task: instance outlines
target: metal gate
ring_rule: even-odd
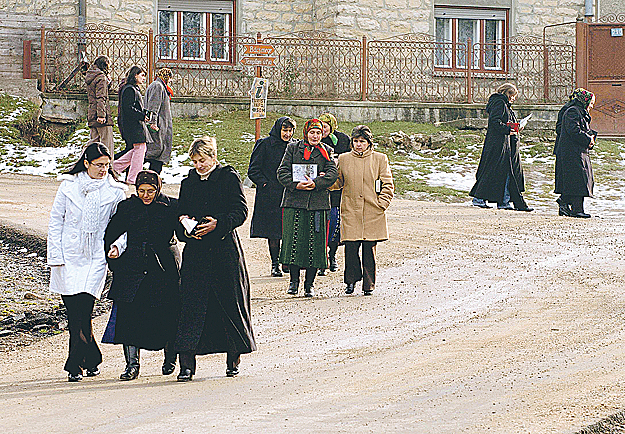
[[[595,107],[591,114],[592,118],[592,128],[598,131],[601,136],[625,136],[625,16],[610,15],[602,18],[598,23],[577,23],[577,81],[578,87],[585,87],[596,95]]]

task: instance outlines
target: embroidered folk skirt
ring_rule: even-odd
[[[282,237],[282,241],[280,255],[280,263],[287,264],[293,264],[303,268],[313,268],[324,269],[328,267],[327,262],[327,240],[328,222],[326,210],[310,211],[302,209],[292,208],[283,208]]]

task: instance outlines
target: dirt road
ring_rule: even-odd
[[[116,380],[124,365],[120,347],[103,345],[102,376],[69,384],[62,369],[68,337],[66,332],[19,351],[0,353],[0,419],[5,432],[185,433],[214,432],[284,432],[571,433],[625,407],[624,233],[625,224],[621,218],[580,220],[558,217],[554,211],[531,214],[473,208],[467,205],[453,205],[396,200],[388,211],[391,240],[378,248],[379,268],[378,283],[374,297],[344,296],[341,273],[318,279],[319,296],[313,299],[286,296],[287,278],[270,278],[265,242],[249,239],[249,221],[240,231],[252,280],[253,316],[259,351],[244,357],[239,378],[225,378],[225,355],[199,357],[196,378],[186,385],[160,375],[161,353],[142,352],[141,377],[136,381],[123,383]],[[0,182],[0,220],[44,231],[56,183],[35,177],[1,175]],[[101,336],[107,317],[95,320],[96,336]]]

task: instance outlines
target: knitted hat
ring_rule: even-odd
[[[141,170],[136,177],[135,186],[137,189],[141,185],[146,184],[154,186],[156,190],[156,196],[159,196],[162,186],[162,182],[158,174],[151,170]]]

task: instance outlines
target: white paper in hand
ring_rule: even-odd
[[[191,233],[198,223],[198,222],[192,219],[188,218],[185,218],[180,221],[188,234],[192,234]]]
[[[526,126],[528,121],[532,118],[532,114],[531,112],[528,116],[520,120],[519,124],[519,128],[522,129]]]

